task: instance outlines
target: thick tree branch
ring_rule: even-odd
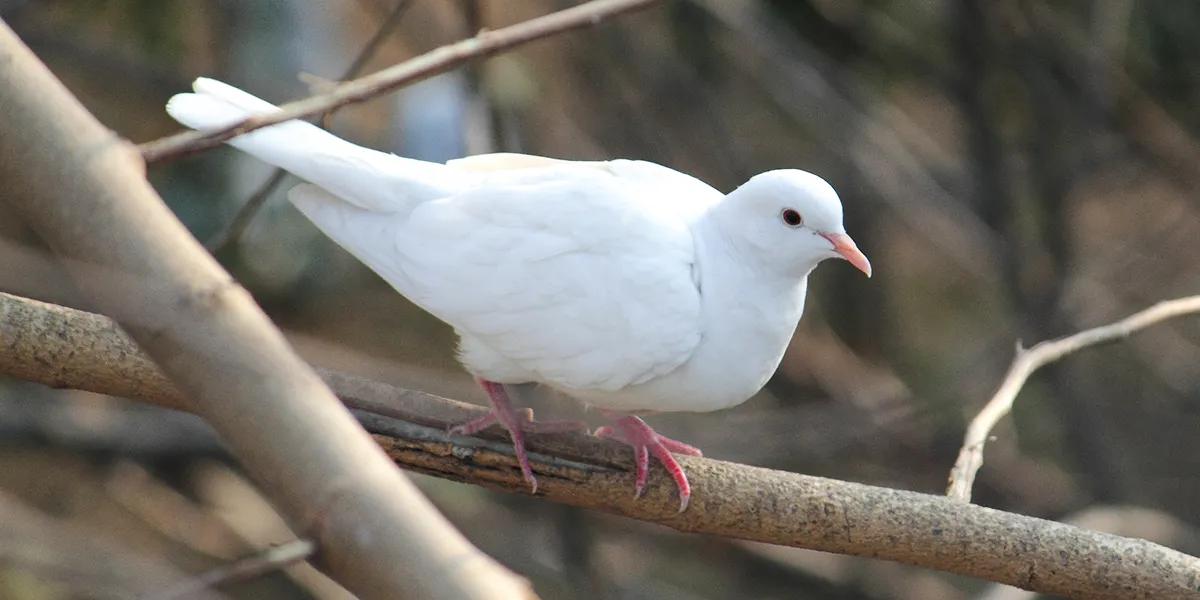
[[[362,101],[448,70],[472,59],[489,56],[552,35],[595,25],[610,17],[649,6],[658,0],[593,0],[587,3],[497,30],[481,32],[474,37],[441,47],[422,55],[364,77],[338,85],[330,92],[282,105],[278,112],[249,118],[225,128],[205,132],[187,131],[140,145],[140,150],[146,163],[150,164],[215,147],[227,140],[253,130],[290,120],[315,116],[348,104]]]
[[[983,450],[993,427],[1010,412],[1016,397],[1029,377],[1038,369],[1082,348],[1124,338],[1141,329],[1168,319],[1200,312],[1200,296],[1191,296],[1159,303],[1111,324],[1090,329],[1066,337],[1041,342],[1026,350],[1017,343],[1015,357],[1002,383],[993,396],[969,425],[956,462],[950,473],[947,496],[960,502],[970,502],[974,479],[983,462]]]
[[[472,547],[392,464],[287,343],[252,300],[193,239],[146,182],[137,151],[97,122],[4,24],[0,22],[0,179],[5,185],[4,198],[46,241],[85,293],[105,312],[112,315],[183,392],[184,404],[210,423],[295,529],[318,543],[318,563],[350,590],[365,598],[475,598],[520,597],[529,594],[527,584]]]
[[[537,435],[529,441],[541,498],[609,512],[689,531],[897,561],[995,581],[1047,593],[1090,598],[1186,598],[1200,593],[1200,560],[1146,541],[1087,531],[1072,526],[956,502],[943,497],[869,486],[681,455],[695,493],[688,511],[678,514],[669,477],[655,468],[645,497],[633,499],[629,454],[623,446],[582,435]],[[167,406],[179,406],[179,396],[119,328],[103,317],[0,293],[0,372],[51,385],[76,387],[136,398]],[[395,461],[405,468],[512,493],[529,494],[502,432],[489,432],[488,439],[447,435],[445,426],[482,413],[482,408],[347,375],[325,371],[325,379]]]

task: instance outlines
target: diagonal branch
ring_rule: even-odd
[[[215,255],[226,247],[239,241],[247,228],[271,195],[286,178],[287,172],[281,168],[275,168],[266,181],[243,203],[231,220],[205,243],[206,248]],[[390,12],[339,79],[344,81],[357,75],[399,24],[414,0],[400,0]],[[337,109],[332,109],[320,115],[320,126],[324,129],[329,129],[330,121]]]
[[[215,255],[240,240],[254,218],[264,206],[273,193],[284,181],[289,174],[284,169],[276,168],[272,173],[240,207],[233,217],[215,234],[205,242],[205,248]]]
[[[188,407],[212,425],[295,530],[311,537],[320,547],[319,565],[361,598],[484,598],[529,596],[528,584],[477,550],[457,532],[394,466],[283,338],[251,298],[196,242],[149,185],[135,149],[97,122],[5,24],[0,21],[0,178],[5,187],[3,198],[45,240],[83,292],[99,307],[120,322],[145,352],[176,384]]]
[[[1095,598],[1192,598],[1200,589],[1200,560],[1146,541],[1093,532],[1068,525],[989,509],[933,495],[888,489],[681,455],[695,491],[689,510],[678,514],[671,481],[661,469],[653,469],[647,494],[633,499],[629,457],[626,448],[585,435],[533,435],[529,441],[533,466],[539,477],[539,496],[551,501],[609,512],[681,530],[898,561],[1060,595]],[[136,398],[160,405],[178,406],[178,395],[121,330],[104,317],[0,293],[0,373],[61,387],[75,387]],[[496,431],[481,438],[447,435],[445,426],[483,413],[483,408],[347,375],[323,371],[322,376],[395,462],[404,468],[511,493],[529,494],[505,437]]]
[[[366,65],[399,25],[404,15],[411,6],[414,0],[399,0],[350,64],[338,79],[340,83],[358,76]],[[329,121],[337,109],[332,109],[320,115],[319,120],[322,128],[329,129]]]
[[[141,600],[175,600],[181,598],[192,598],[200,592],[236,582],[248,580],[289,566],[307,559],[314,554],[316,547],[309,539],[296,539],[250,556],[185,579],[163,591],[142,596]]]
[[[489,56],[552,35],[595,25],[610,17],[649,6],[658,0],[593,0],[586,3],[494,31],[483,31],[474,37],[441,47],[422,55],[364,77],[339,85],[330,92],[282,105],[278,112],[251,117],[224,128],[205,132],[188,131],[143,144],[139,148],[146,163],[151,164],[218,146],[226,140],[257,129],[290,120],[312,117],[351,103],[359,102],[451,69],[472,59]]]
[[[1125,338],[1144,328],[1172,318],[1200,313],[1200,296],[1191,296],[1159,303],[1111,324],[1090,329],[1062,338],[1041,342],[1026,350],[1017,343],[1015,357],[1002,383],[993,396],[972,421],[967,430],[959,455],[950,473],[947,497],[963,502],[970,502],[974,479],[983,462],[983,450],[991,431],[998,421],[1010,412],[1016,397],[1029,377],[1039,368],[1086,347]]]

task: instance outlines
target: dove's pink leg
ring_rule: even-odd
[[[552,421],[538,422],[533,420],[533,411],[527,408],[518,411],[514,411],[506,389],[502,384],[478,378],[479,383],[488,394],[492,409],[488,414],[459,425],[450,428],[449,432],[453,434],[471,435],[497,424],[502,425],[509,433],[524,479],[530,484],[533,493],[537,492],[537,481],[533,474],[524,444],[524,432],[547,433],[574,431],[586,429],[586,424],[578,421]]]
[[[680,512],[686,510],[691,494],[690,485],[682,468],[672,455],[671,452],[695,456],[702,456],[702,452],[697,448],[661,435],[656,432],[639,417],[630,415],[616,418],[612,426],[601,427],[596,430],[595,435],[602,438],[610,438],[627,444],[633,447],[636,468],[635,497],[641,496],[644,491],[648,475],[649,455],[653,454],[670,474],[677,486],[680,499]]]

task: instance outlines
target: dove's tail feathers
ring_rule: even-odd
[[[177,94],[166,105],[167,113],[184,125],[200,130],[220,129],[253,116],[268,115],[279,111],[278,107],[230,85],[212,79],[200,78],[193,83],[194,93]],[[281,124],[259,130],[230,140],[230,144],[265,161],[282,167],[307,180],[313,175],[313,165],[309,165],[312,150],[318,148],[335,149],[350,144],[323,130],[302,121],[288,121]]]
[[[257,130],[230,140],[230,144],[266,162],[282,168],[325,189],[344,202],[366,210],[380,212],[407,212],[418,204],[454,193],[465,184],[461,174],[453,174],[446,165],[404,158],[355,145],[306,122],[293,120]],[[199,78],[193,84],[195,92],[175,95],[167,104],[166,111],[180,123],[198,130],[215,129],[228,126],[249,117],[277,112],[278,107],[230,85],[209,78]]]
[[[276,111],[278,107],[247,92],[231,85],[215,79],[200,77],[193,82],[193,90],[197,93],[217,98],[233,106],[249,113],[266,113]]]
[[[399,267],[397,254],[388,251],[393,248],[398,226],[402,226],[403,220],[394,218],[390,215],[360,208],[345,202],[339,197],[316,185],[310,184],[301,184],[292,188],[288,194],[289,200],[326,235],[377,273],[403,294],[408,293],[408,275]]]

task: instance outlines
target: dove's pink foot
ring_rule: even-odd
[[[597,437],[613,439],[629,445],[633,448],[636,468],[635,497],[640,497],[644,491],[648,475],[649,455],[653,454],[670,474],[677,486],[680,499],[680,512],[686,510],[691,495],[690,484],[682,468],[671,454],[675,453],[702,457],[702,452],[697,448],[672,439],[657,433],[639,417],[630,415],[614,419],[613,425],[599,428],[594,432]]]
[[[505,385],[479,378],[479,383],[488,394],[492,409],[489,413],[483,416],[450,428],[449,432],[453,434],[471,435],[497,424],[503,426],[508,432],[513,443],[514,451],[525,481],[529,483],[534,494],[537,490],[537,480],[533,474],[524,444],[524,433],[550,433],[586,430],[586,424],[579,421],[534,421],[532,410],[525,408],[518,411],[513,410]]]

